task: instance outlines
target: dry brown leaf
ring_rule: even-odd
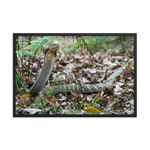
[[[87,61],[87,58],[84,57],[84,61]]]
[[[22,91],[23,89],[24,88],[20,88],[16,90],[16,93],[18,93]]]
[[[133,67],[134,67],[134,62],[132,62],[130,66]]]
[[[123,79],[124,79],[128,78],[131,74],[131,66],[130,65],[126,66],[126,68],[122,71],[124,71],[123,74]]]
[[[102,82],[105,80],[106,80],[107,76],[107,74],[108,70],[106,69],[104,74],[103,75],[101,80],[99,81]]]
[[[108,77],[114,73],[114,71],[110,70],[107,72],[107,75]]]
[[[106,71],[104,70],[96,70],[96,74],[99,75],[104,75]]]
[[[113,95],[108,96],[110,97],[109,100],[113,100],[115,96]]]
[[[126,89],[122,89],[121,91],[121,95],[122,94],[126,92]]]
[[[75,77],[78,77],[80,74],[79,73],[75,73]]]
[[[55,97],[58,98],[63,98],[59,95],[61,94],[56,94]]]
[[[71,99],[76,96],[72,95],[67,95],[67,99],[71,100]]]
[[[72,72],[72,68],[73,69],[76,67],[72,64],[68,64],[65,66],[65,70],[69,70],[67,71]]]
[[[105,94],[106,92],[108,96],[110,96],[114,95],[114,91],[112,89],[111,89],[104,90]]]
[[[73,74],[78,73],[79,73],[79,70],[76,70],[76,67],[74,70],[73,69],[71,73],[75,73]]]
[[[119,75],[115,77],[117,82],[119,82],[121,78],[120,79],[120,75]]]
[[[103,113],[106,114],[110,115],[111,113],[107,111]]]
[[[74,83],[75,82],[75,78],[74,74],[71,74],[71,76],[66,76],[65,84],[66,83],[71,83],[69,82]]]
[[[110,58],[114,59],[112,60],[123,60],[123,56],[114,56]]]
[[[121,80],[123,77],[123,75],[121,75],[120,78]]]
[[[59,64],[64,65],[64,66],[68,64],[68,62],[66,61],[64,61],[64,59],[60,61],[59,60]]]
[[[107,68],[111,70],[116,68],[118,65],[118,64],[113,63]]]
[[[96,79],[95,77],[91,82],[87,83],[90,84],[98,84],[99,83]]]
[[[108,65],[108,66],[114,63],[112,63],[112,62],[107,59],[109,58],[105,58],[103,62],[104,65]]]
[[[105,96],[101,98],[100,101],[100,102],[104,103],[108,103],[109,99],[110,99],[109,96]]]
[[[79,94],[79,93],[71,91],[71,94],[77,98],[78,98]]]
[[[58,103],[58,99],[57,101],[54,97],[45,97],[47,103],[50,103],[50,105],[57,104]]]
[[[63,67],[59,67],[59,69],[64,70],[65,70]]]

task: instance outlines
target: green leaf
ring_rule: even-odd
[[[23,51],[19,51],[17,50],[16,52],[17,56],[21,56],[22,57],[24,53]]]
[[[34,54],[33,52],[24,52],[24,55],[31,57],[35,55]]]
[[[30,85],[25,85],[26,88],[30,87],[28,86]]]
[[[94,101],[97,102],[100,100],[98,99],[96,100]]]
[[[38,40],[34,40],[29,43],[33,44],[39,44],[39,41]]]
[[[46,39],[49,40],[55,37],[53,36],[46,36]]]
[[[43,38],[41,38],[40,41],[40,43],[46,43],[47,41],[47,39]]]
[[[75,104],[73,103],[71,103],[74,108]]]
[[[34,50],[40,47],[40,45],[34,44],[32,45],[30,45],[22,49],[27,49]]]

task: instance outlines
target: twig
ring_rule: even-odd
[[[94,56],[92,51],[91,50],[88,46],[84,39],[83,38],[82,36],[82,40],[87,49],[92,56],[95,62],[98,62],[98,60],[96,60]]]

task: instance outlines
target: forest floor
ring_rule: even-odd
[[[95,84],[102,83],[117,69],[123,66],[127,66],[122,76],[116,77],[118,78],[114,85],[109,89],[99,92],[95,93],[91,93],[85,94],[73,92],[69,93],[63,93],[44,95],[40,92],[37,96],[29,96],[27,97],[23,94],[27,94],[29,90],[36,80],[40,73],[41,69],[43,65],[44,53],[40,53],[31,59],[31,58],[24,56],[22,61],[17,57],[19,65],[16,67],[16,71],[20,73],[22,82],[22,87],[16,90],[16,114],[38,114],[54,115],[61,114],[89,114],[102,115],[109,114],[115,115],[134,114],[134,57],[133,49],[118,51],[117,49],[114,51],[105,50],[102,52],[94,52],[93,56],[88,52],[80,48],[73,52],[72,51],[67,53],[63,50],[62,46],[57,55],[56,60],[51,74],[45,86],[61,85],[74,83],[77,84]],[[21,69],[21,64],[23,66]]]

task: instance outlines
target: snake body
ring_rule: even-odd
[[[75,92],[86,93],[98,92],[107,89],[105,88],[110,88],[116,80],[116,77],[119,75],[123,74],[123,69],[125,69],[125,66],[124,66],[119,69],[115,71],[114,72],[110,77],[108,77],[105,83],[95,84],[89,84],[81,85],[73,84],[61,85],[57,86],[43,87],[47,81],[50,75],[54,65],[56,54],[57,49],[58,51],[59,45],[57,44],[49,44],[51,45],[46,45],[45,49],[46,49],[43,66],[40,74],[35,83],[31,89],[29,93],[34,95],[41,91],[41,92],[45,94],[50,93],[57,93],[62,92],[67,93],[73,91]],[[46,48],[47,47],[49,48]]]
[[[46,83],[53,68],[56,56],[56,51],[58,50],[59,46],[58,44],[51,44],[47,46],[49,47],[45,50],[45,54],[43,66],[40,74],[36,81],[29,92],[29,94],[31,94],[35,95],[39,93],[39,92],[45,84]]]

